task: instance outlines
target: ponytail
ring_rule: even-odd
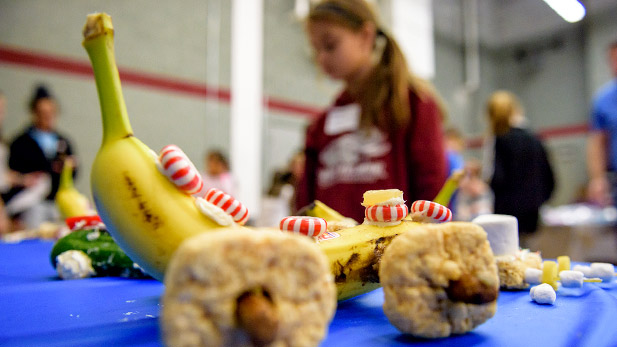
[[[386,131],[390,132],[408,126],[412,117],[409,96],[409,88],[421,99],[428,97],[432,98],[437,104],[441,112],[442,117],[446,114],[444,104],[432,84],[413,75],[409,70],[404,56],[400,48],[392,36],[379,27],[374,9],[365,0],[325,0],[312,7],[308,17],[308,22],[323,20],[330,21],[356,31],[360,30],[367,22],[372,24],[376,27],[374,50],[374,68],[362,85],[348,86],[348,90],[360,104],[361,110],[360,126],[365,129],[371,126],[377,126]]]
[[[403,54],[394,39],[388,34],[378,29],[377,32],[375,53],[378,60],[372,73],[367,79],[358,94],[362,109],[361,126],[376,125],[383,129],[394,129],[407,126],[410,120],[409,94],[410,76]]]

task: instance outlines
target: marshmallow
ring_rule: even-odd
[[[584,275],[582,272],[570,270],[564,270],[559,273],[561,283],[563,287],[574,288],[579,288],[583,286]]]
[[[485,215],[481,215],[472,220],[472,222],[481,226],[486,231],[488,240],[495,256],[504,255],[514,255],[519,250],[518,223],[516,217],[507,215],[489,214]]]
[[[611,282],[615,276],[614,266],[609,263],[592,263],[590,267],[591,269],[591,273],[592,277],[600,278],[603,282]]]
[[[525,282],[526,282],[533,285],[540,284],[542,275],[542,270],[534,268],[529,267],[525,269],[524,278]]]
[[[530,290],[530,295],[531,299],[537,303],[542,304],[548,304],[553,305],[556,299],[556,293],[552,286],[548,284],[544,283],[537,286],[532,287]]]
[[[585,277],[589,278],[594,277],[592,273],[591,267],[582,265],[575,265],[572,270],[574,271],[578,271],[582,273],[583,273],[584,277]]]
[[[62,253],[56,257],[56,269],[60,278],[65,279],[78,279],[91,277],[96,274],[95,270],[93,269],[91,260],[86,253],[80,250],[69,250]]]
[[[230,215],[222,209],[203,198],[196,197],[194,201],[197,207],[201,213],[208,217],[213,221],[218,224],[222,226],[229,226],[233,225],[234,221],[231,215]]]

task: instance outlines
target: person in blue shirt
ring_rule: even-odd
[[[7,202],[7,210],[11,205],[11,201],[20,196],[20,200],[32,201],[32,203],[20,203],[20,208],[15,210],[11,217],[22,222],[24,228],[37,228],[42,222],[51,221],[57,221],[59,216],[53,200],[58,189],[60,176],[65,159],[74,156],[73,149],[68,138],[56,131],[56,125],[58,113],[58,106],[56,100],[46,87],[41,85],[36,88],[29,105],[32,116],[32,124],[14,139],[10,145],[8,167],[28,179],[11,189],[5,197]],[[32,193],[30,199],[21,199],[26,194],[19,194],[27,191]],[[76,163],[74,157],[72,162]]]
[[[447,176],[451,176],[453,172],[464,169],[465,163],[463,152],[465,145],[465,140],[463,136],[457,128],[451,127],[444,130],[444,136],[446,148],[446,154],[448,167],[448,171]]]
[[[617,169],[617,39],[610,44],[608,49],[609,65],[613,78],[599,90],[594,99],[590,122],[590,133],[588,138],[587,161],[589,180],[587,191],[589,201],[600,206],[606,206],[617,203],[617,177],[614,173]]]

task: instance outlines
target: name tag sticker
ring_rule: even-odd
[[[324,127],[324,131],[326,135],[335,135],[359,129],[360,117],[360,113],[361,109],[359,104],[351,104],[345,106],[335,107],[328,113]]]
[[[340,237],[340,234],[339,234],[335,232],[325,232],[325,233],[318,237],[318,241],[324,241]]]

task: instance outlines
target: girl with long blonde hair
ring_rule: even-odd
[[[364,0],[326,0],[315,5],[309,13],[306,30],[318,65],[330,78],[344,82],[345,87],[332,106],[317,118],[307,131],[305,176],[298,189],[297,208],[318,199],[346,215],[362,222],[363,210],[359,205],[366,190],[396,188],[403,190],[406,200],[433,199],[445,181],[446,165],[441,124],[444,114],[438,95],[429,83],[412,75],[408,68],[404,57],[394,38],[380,25],[372,8]]]

